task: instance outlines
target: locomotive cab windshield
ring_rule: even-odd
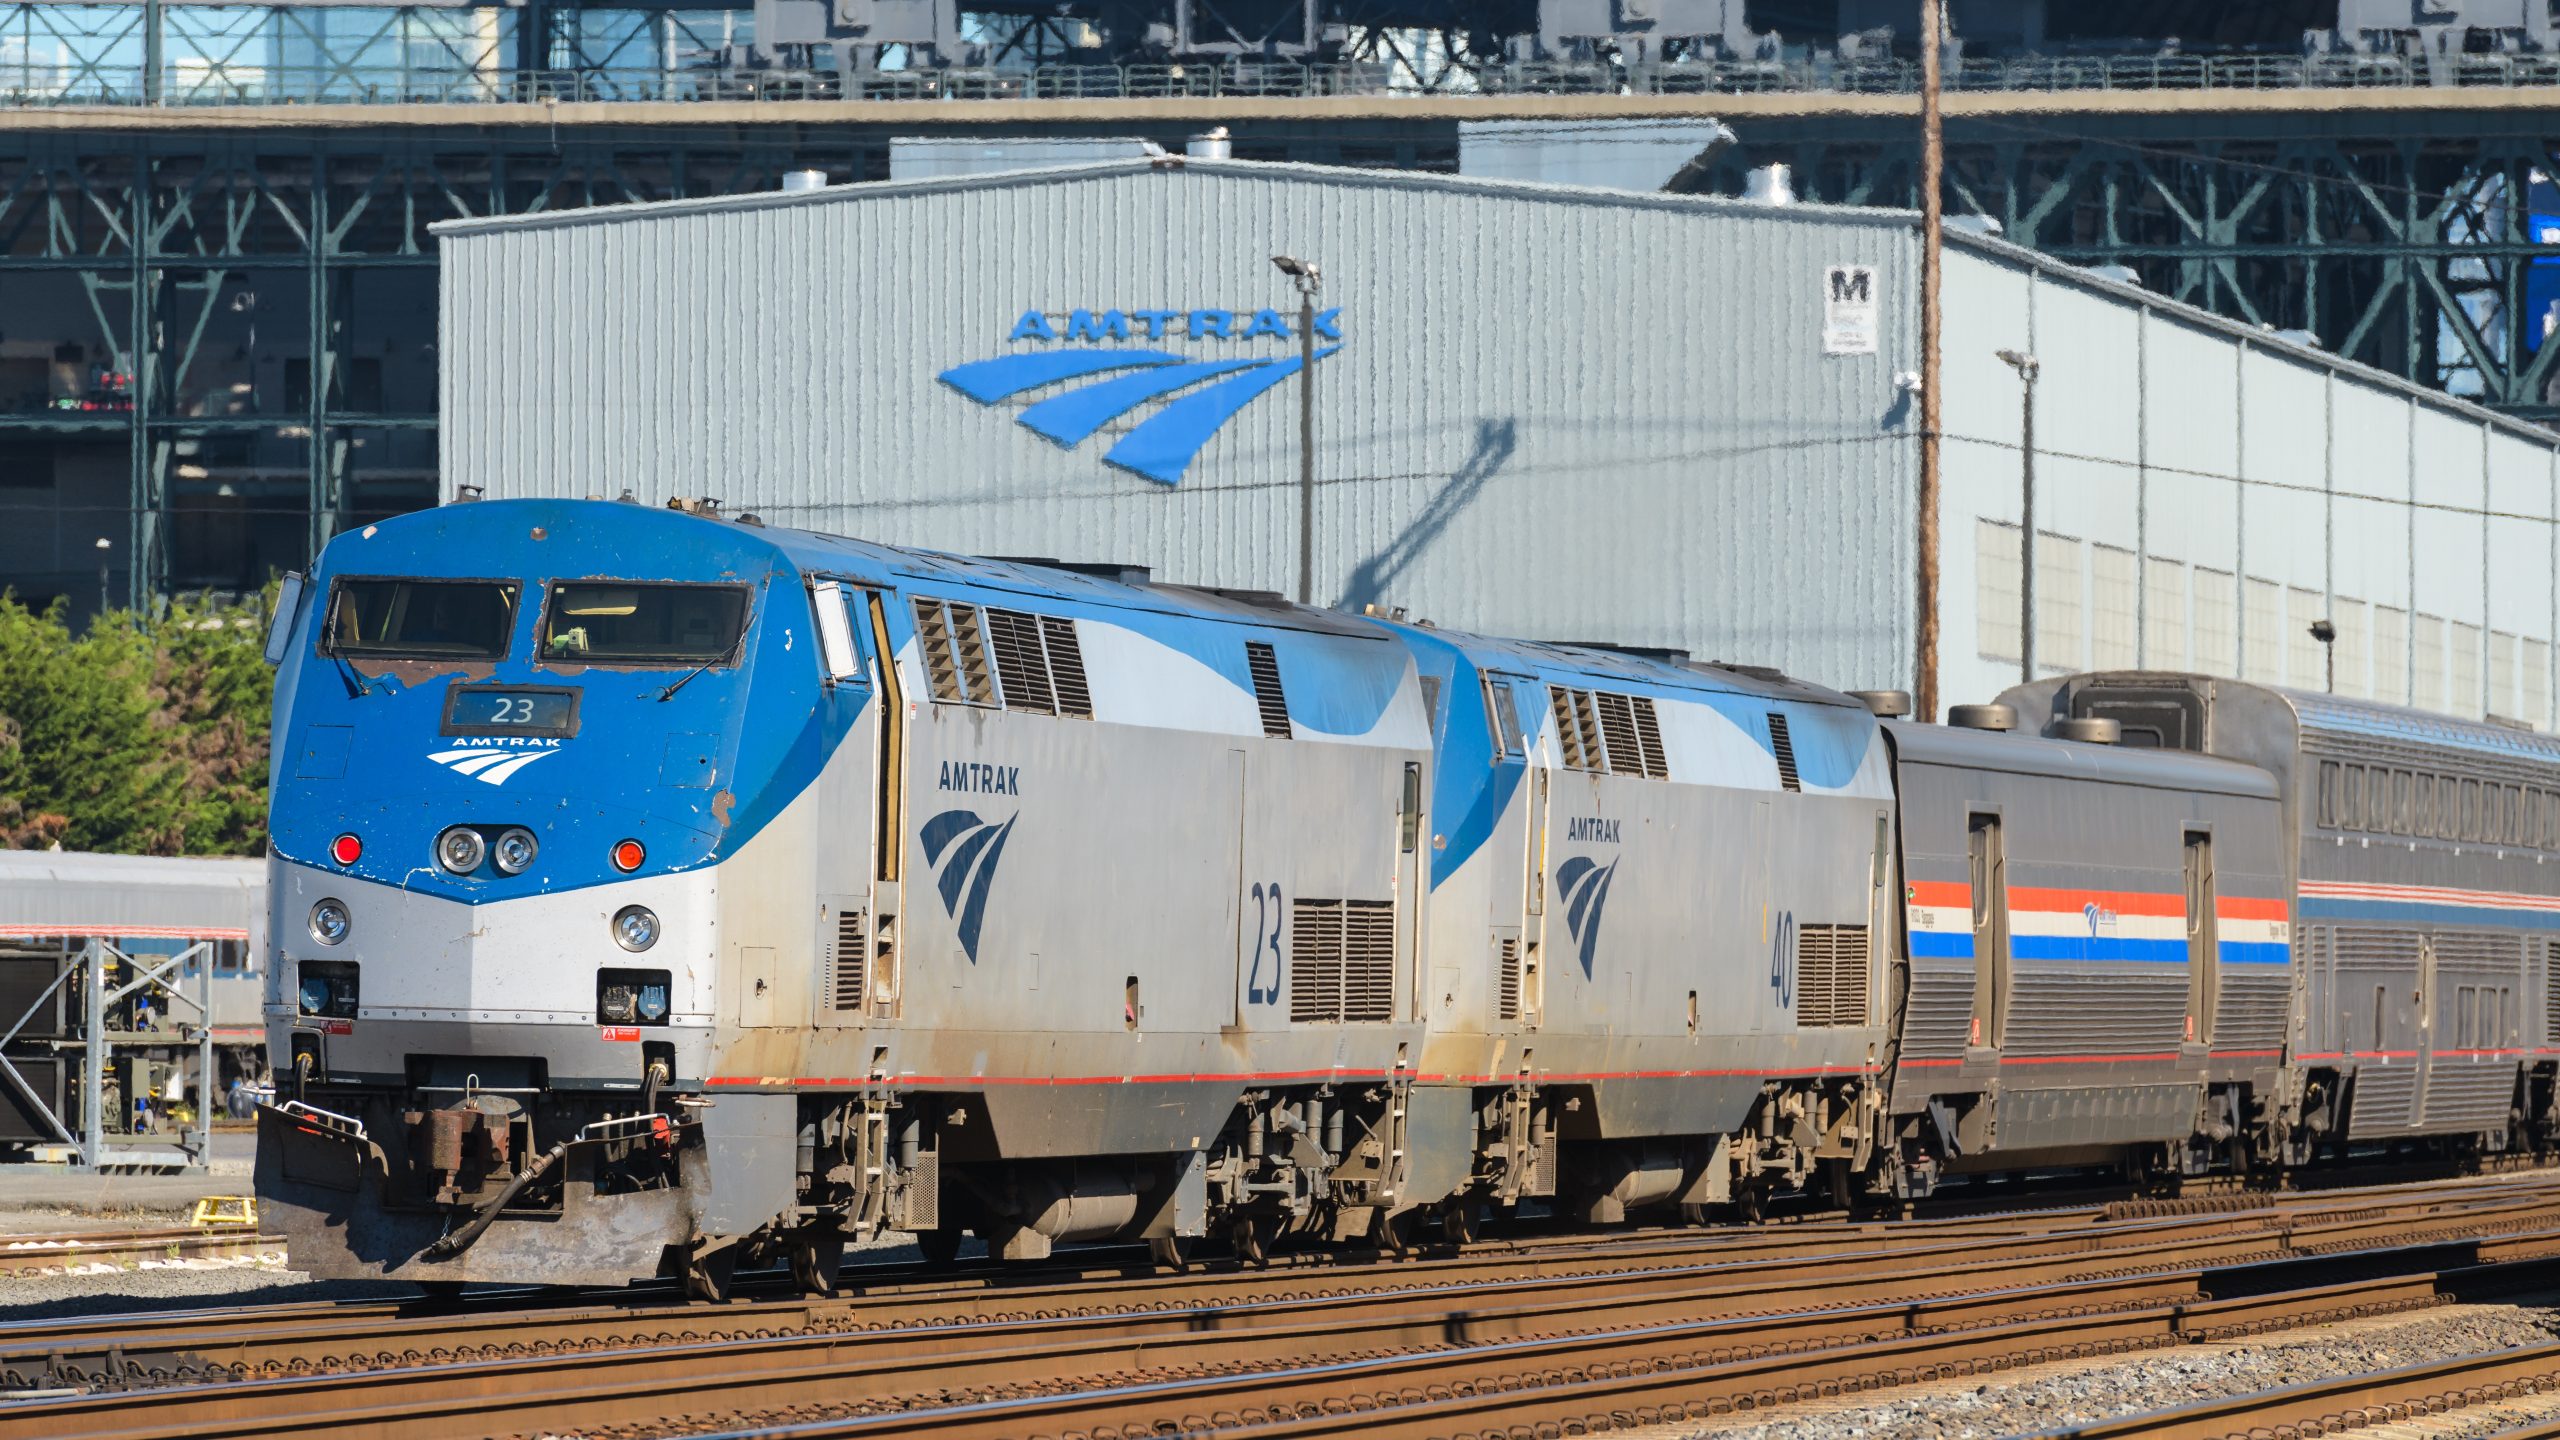
[[[508,653],[520,586],[513,580],[469,580],[349,576],[337,580],[323,644],[324,653],[339,656],[397,659],[500,660]]]
[[[540,655],[543,660],[643,668],[718,665],[734,660],[745,625],[748,596],[744,586],[720,584],[570,582],[553,585],[543,629]]]

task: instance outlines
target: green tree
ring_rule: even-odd
[[[36,612],[0,594],[0,845],[153,854],[255,853],[264,846],[266,752],[271,678],[261,658],[260,607],[177,603],[153,620],[128,612],[108,612],[74,636],[60,603]]]

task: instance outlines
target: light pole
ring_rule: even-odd
[[[1920,447],[1917,504],[1915,715],[1922,724],[1938,721],[1941,458],[1941,316],[1943,131],[1940,95],[1944,0],[1920,0],[1922,136],[1919,181],[1922,221],[1920,321]]]
[[[2325,617],[2312,623],[2308,630],[2313,639],[2324,646],[2325,691],[2335,694],[2335,644],[2337,633],[2333,623]]]
[[[2036,564],[2035,475],[2035,388],[2041,364],[2033,354],[2005,348],[1997,352],[1998,358],[2015,370],[2022,381],[2022,489],[2021,682],[2031,684],[2036,680],[2035,591]]]
[[[1298,333],[1301,340],[1300,373],[1300,478],[1299,553],[1297,602],[1311,605],[1314,540],[1312,514],[1314,487],[1313,426],[1314,397],[1313,386],[1315,301],[1322,284],[1319,266],[1287,255],[1272,255],[1272,263],[1291,280],[1301,299]]]
[[[105,537],[100,537],[95,542],[99,565],[100,603],[99,614],[103,617],[109,609],[109,585],[111,541]]]

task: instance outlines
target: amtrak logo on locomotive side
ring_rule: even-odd
[[[528,737],[457,738],[450,749],[430,753],[426,758],[459,774],[466,775],[493,786],[501,786],[516,774],[559,749],[559,740]]]
[[[1177,485],[1210,438],[1250,402],[1298,373],[1304,362],[1293,318],[1274,309],[1078,309],[1066,312],[1063,322],[1038,309],[1023,311],[1006,337],[1007,344],[1033,347],[956,366],[938,375],[942,382],[986,407],[1025,397],[1015,422],[1068,450],[1151,402],[1164,401],[1152,415],[1127,429],[1102,457],[1106,463],[1168,486]],[[1318,363],[1341,349],[1339,307],[1316,312],[1311,328]],[[1179,333],[1184,340],[1211,347],[1187,353],[1142,347],[1136,341],[1163,342]],[[1277,342],[1257,353],[1233,354],[1237,345]]]
[[[1602,915],[1619,860],[1602,867],[1588,857],[1574,856],[1561,863],[1557,870],[1557,883],[1566,905],[1566,921],[1586,980],[1592,975]]]
[[[1620,843],[1620,820],[1600,817],[1575,817],[1568,822],[1568,842]]]
[[[937,789],[945,791],[1018,796],[1021,792],[1018,767],[947,761],[941,764]]]
[[[928,865],[936,868],[937,890],[948,914],[957,922],[958,938],[969,961],[974,965],[986,907],[1000,858],[1018,814],[998,824],[986,821],[970,810],[954,809],[936,815],[924,823],[918,836]]]

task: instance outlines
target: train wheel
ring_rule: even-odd
[[[1233,1222],[1230,1233],[1231,1245],[1239,1261],[1257,1268],[1268,1267],[1270,1243],[1276,1236],[1277,1222],[1246,1215],[1237,1217]]]
[[[1371,1242],[1382,1254],[1401,1258],[1410,1254],[1411,1211],[1388,1212],[1382,1209],[1377,1214],[1371,1225]]]
[[[956,1227],[913,1232],[922,1259],[927,1265],[937,1269],[951,1267],[956,1261],[965,1237],[963,1231]]]
[[[686,1261],[684,1284],[688,1299],[703,1302],[718,1303],[728,1299],[733,1287],[738,1251],[735,1245],[726,1245],[708,1252],[698,1249],[689,1254]]]
[[[1153,1237],[1148,1242],[1151,1257],[1158,1266],[1179,1273],[1188,1270],[1191,1241],[1187,1236]]]
[[[797,1240],[790,1248],[790,1270],[795,1283],[802,1293],[810,1295],[832,1295],[836,1290],[845,1247],[841,1233],[831,1231],[823,1235]]]
[[[1479,1235],[1477,1202],[1461,1196],[1445,1202],[1440,1218],[1443,1236],[1450,1244],[1462,1246],[1473,1243]]]

